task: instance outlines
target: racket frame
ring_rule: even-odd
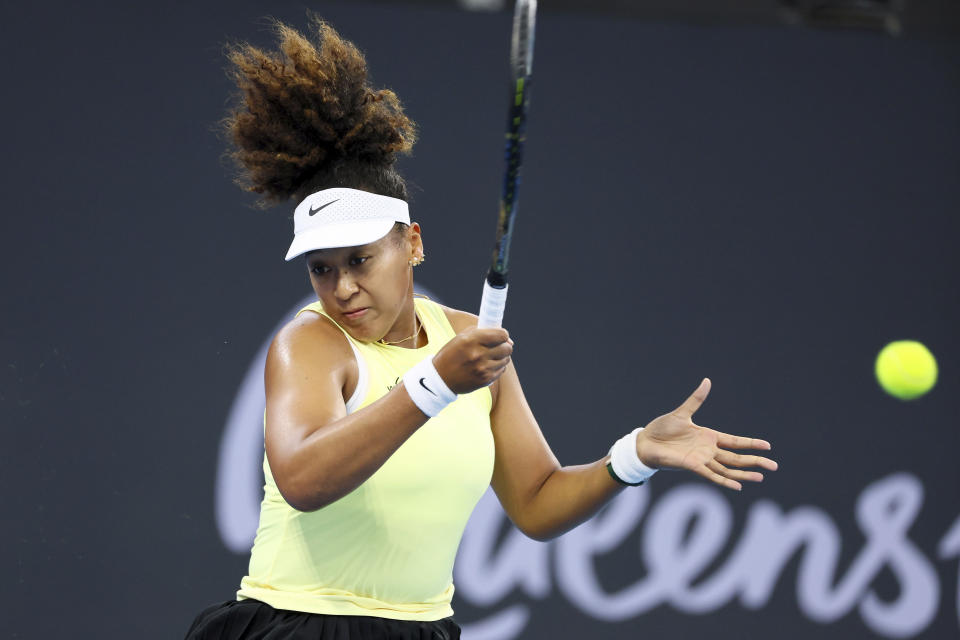
[[[501,327],[508,285],[509,255],[514,226],[518,209],[518,193],[523,150],[526,136],[526,124],[531,88],[537,0],[517,0],[514,13],[511,43],[510,68],[511,72],[510,99],[506,132],[505,157],[505,170],[500,202],[496,239],[491,264],[486,276],[480,311],[480,327]]]

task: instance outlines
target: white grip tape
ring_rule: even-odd
[[[653,475],[658,470],[647,466],[638,458],[636,445],[637,437],[644,427],[640,426],[614,443],[609,452],[611,465],[615,474],[623,481],[632,484],[643,482]]]
[[[479,314],[478,328],[497,328],[501,327],[507,295],[508,285],[504,285],[503,289],[492,287],[485,279]]]
[[[432,360],[435,356],[431,355],[418,363],[405,373],[403,377],[404,385],[411,399],[422,412],[430,418],[434,417],[448,405],[457,399],[457,394],[450,390],[434,367]]]

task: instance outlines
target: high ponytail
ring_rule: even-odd
[[[404,114],[398,98],[390,89],[373,90],[368,83],[366,62],[360,50],[317,17],[310,21],[318,36],[318,45],[282,22],[273,21],[279,42],[279,52],[267,52],[244,42],[228,47],[229,75],[240,90],[239,101],[222,124],[234,149],[229,153],[240,171],[237,184],[262,196],[260,204],[264,206],[302,198],[316,190],[333,187],[357,188],[407,201],[406,183],[394,167],[398,153],[409,153],[416,139],[415,123]]]

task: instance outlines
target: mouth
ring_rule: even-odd
[[[350,320],[355,320],[360,318],[364,316],[369,309],[370,308],[361,308],[348,311],[344,311],[343,314],[344,317]]]

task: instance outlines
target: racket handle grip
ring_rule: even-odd
[[[508,285],[501,287],[495,287],[485,280],[479,313],[478,328],[497,328],[501,327],[506,302]]]

